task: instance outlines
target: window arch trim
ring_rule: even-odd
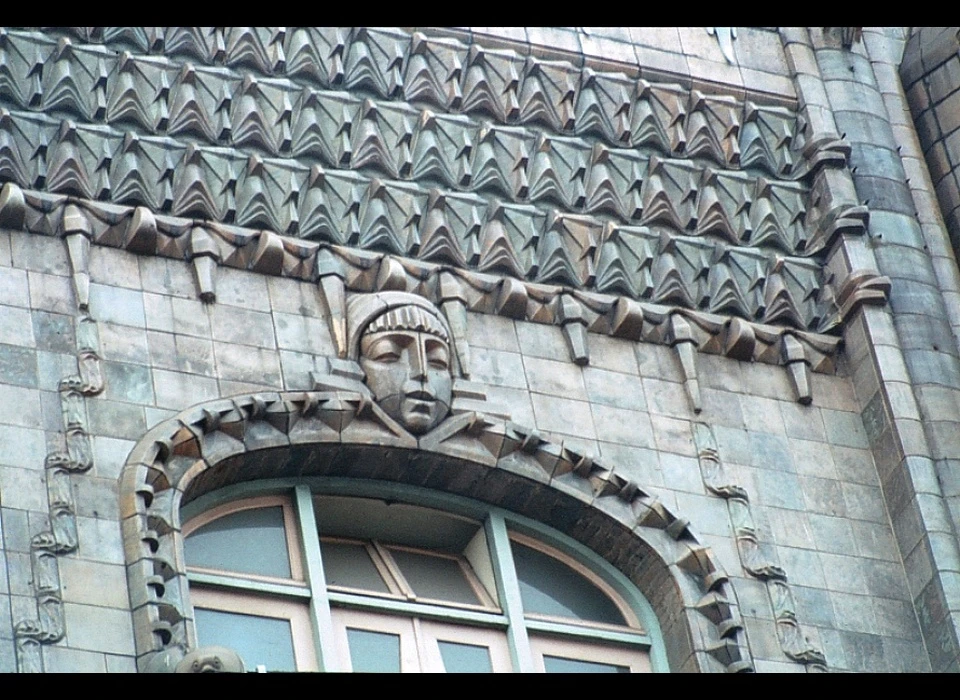
[[[661,614],[670,620],[668,652],[672,669],[683,671],[753,671],[752,660],[732,585],[715,555],[696,537],[687,520],[676,516],[657,498],[607,464],[540,436],[535,430],[477,412],[454,415],[420,439],[390,425],[362,395],[346,391],[258,392],[191,406],[149,430],[133,448],[120,475],[120,504],[138,667],[147,671],[171,671],[198,645],[187,622],[187,582],[183,565],[180,505],[198,494],[247,480],[280,477],[308,478],[322,474],[346,474],[356,478],[430,485],[533,516],[595,550],[649,588]]]

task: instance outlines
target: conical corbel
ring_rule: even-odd
[[[318,255],[317,263],[319,275],[318,283],[321,294],[321,300],[325,308],[329,329],[339,358],[346,358],[347,354],[346,315],[345,289],[344,274],[340,262],[328,248],[321,248]]]
[[[584,317],[583,310],[579,303],[570,294],[561,294],[558,299],[556,315],[556,320],[560,324],[567,342],[571,359],[575,364],[584,366],[589,364],[589,347],[587,338],[586,321]]]
[[[810,364],[802,344],[793,334],[783,334],[781,341],[781,358],[786,367],[792,385],[794,389],[797,402],[803,405],[809,405],[812,401],[812,387],[810,373]]]
[[[77,206],[69,203],[63,210],[62,228],[72,271],[72,277],[78,308],[82,311],[87,311],[89,307],[89,261],[90,239],[92,233],[89,222]]]
[[[702,406],[696,364],[697,343],[694,337],[689,323],[679,313],[670,315],[667,340],[677,357],[684,380],[684,386],[694,412],[698,414],[702,411]]]
[[[216,301],[216,270],[221,260],[220,248],[209,232],[199,226],[195,226],[190,233],[189,248],[199,292],[199,298],[206,303],[212,303]]]
[[[453,274],[444,270],[440,275],[440,306],[453,334],[453,343],[460,374],[465,378],[470,378],[469,363],[469,346],[467,338],[467,326],[466,299],[461,288],[459,281]]]

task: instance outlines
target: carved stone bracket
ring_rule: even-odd
[[[807,666],[809,670],[826,671],[826,661],[822,652],[814,647],[804,637],[795,612],[795,606],[785,571],[778,565],[774,563],[759,541],[746,490],[732,482],[724,467],[712,430],[706,423],[694,423],[694,437],[697,448],[701,473],[706,488],[713,494],[726,500],[742,566],[748,574],[766,583],[783,652],[789,658]]]

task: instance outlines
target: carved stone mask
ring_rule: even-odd
[[[448,415],[452,397],[451,350],[447,332],[437,317],[421,307],[411,305],[392,309],[374,319],[366,328],[360,340],[360,364],[366,376],[366,382],[381,408],[413,434],[419,435],[428,432]]]

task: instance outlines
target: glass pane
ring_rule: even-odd
[[[547,673],[629,673],[629,667],[557,657],[548,656],[544,655],[544,665]]]
[[[236,650],[243,660],[247,670],[254,671],[259,664],[271,671],[295,671],[296,667],[290,622],[284,619],[270,618],[205,609],[195,607],[195,619],[199,644],[203,646],[212,645],[224,646]]]
[[[444,641],[438,641],[439,647],[445,670],[449,673],[493,673],[489,649],[482,646],[470,645]]]
[[[272,507],[239,511],[225,516],[203,526],[185,539],[185,555],[187,565],[236,572],[290,578],[291,572],[284,527],[282,507]]]
[[[348,628],[347,635],[352,667],[354,672],[386,673],[399,673],[401,669],[400,664],[400,636],[392,634]]]
[[[383,580],[364,546],[353,544],[329,542],[323,542],[321,546],[323,563],[328,586],[342,586],[389,594],[389,588]]]
[[[476,605],[481,603],[457,561],[451,559],[391,548],[391,553],[404,576],[418,597],[439,600]]]
[[[610,598],[579,573],[551,556],[511,540],[511,542],[521,593],[521,598],[525,612],[529,612],[596,622],[620,625],[626,624],[622,615]]]

